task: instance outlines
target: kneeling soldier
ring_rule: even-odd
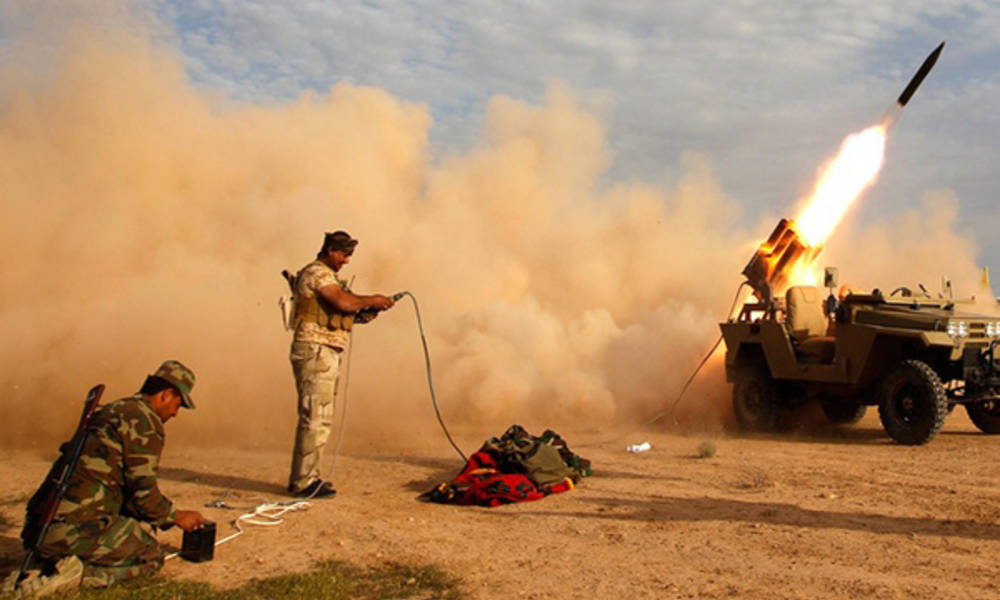
[[[154,575],[163,565],[164,553],[158,542],[141,524],[145,523],[165,529],[175,525],[187,531],[199,528],[205,520],[199,512],[179,510],[160,492],[157,482],[159,462],[164,443],[164,423],[176,415],[180,407],[195,408],[189,393],[195,382],[194,374],[178,361],[165,361],[154,374],[149,376],[137,395],[118,400],[99,409],[90,420],[82,453],[54,519],[38,548],[38,557],[55,565],[55,572],[49,577],[37,577],[35,583],[23,582],[24,592],[45,594],[79,584],[99,588],[129,578]],[[28,503],[25,527],[20,537],[25,541],[33,539],[43,513],[47,489],[44,483]]]

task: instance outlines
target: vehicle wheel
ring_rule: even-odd
[[[860,421],[864,416],[868,407],[856,400],[845,398],[821,398],[820,403],[824,413],[830,423],[837,425],[853,425]]]
[[[918,360],[905,360],[884,379],[879,400],[879,416],[886,431],[898,443],[906,445],[921,445],[930,441],[940,430],[947,414],[948,402],[944,388],[936,372],[925,363]]]
[[[966,404],[965,408],[970,419],[982,432],[989,434],[996,434],[1000,433],[1000,402],[994,401],[988,401],[983,403],[971,404]]]
[[[764,370],[758,367],[746,367],[738,373],[733,388],[733,404],[735,415],[741,430],[748,431],[769,431],[775,429],[780,409],[775,382]]]

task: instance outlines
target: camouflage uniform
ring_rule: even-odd
[[[140,394],[107,404],[94,414],[88,427],[87,439],[65,496],[59,505],[56,516],[38,550],[40,558],[52,560],[75,554],[85,563],[82,585],[102,586],[133,577],[154,575],[161,568],[164,555],[156,539],[140,525],[142,521],[161,527],[172,525],[176,515],[173,505],[159,490],[157,484],[158,465],[164,442],[163,421]],[[28,503],[23,540],[33,539],[30,532],[37,531],[47,490],[46,482]]]
[[[330,285],[339,285],[346,289],[346,284],[337,278],[335,270],[317,259],[297,273],[295,283],[296,311],[294,336],[290,351],[290,357],[298,395],[298,419],[288,488],[293,492],[299,492],[320,478],[319,464],[332,426],[341,357],[342,352],[349,342],[349,331],[353,325],[354,315],[340,313],[319,296],[317,290]]]

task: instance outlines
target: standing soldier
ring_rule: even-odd
[[[290,494],[301,497],[333,496],[336,492],[331,483],[320,478],[319,467],[323,449],[328,439],[332,425],[341,355],[349,340],[349,333],[355,323],[362,323],[372,319],[377,311],[393,307],[393,300],[381,294],[357,295],[349,291],[346,282],[336,277],[339,270],[349,262],[358,241],[343,230],[326,234],[317,258],[297,273],[293,286],[295,300],[294,333],[290,356],[298,394],[298,420],[288,487]]]
[[[42,571],[52,573],[46,576],[34,571],[18,587],[26,595],[44,595],[77,586],[101,587],[130,578],[154,575],[163,566],[164,554],[157,540],[142,527],[144,523],[165,529],[175,525],[187,531],[199,528],[205,520],[197,511],[178,510],[158,489],[158,469],[164,442],[164,423],[177,415],[179,407],[194,408],[190,393],[195,381],[195,375],[178,361],[168,360],[147,378],[138,393],[101,407],[90,419],[81,455],[51,524],[36,549],[38,558],[49,565]],[[26,544],[37,537],[52,482],[48,477],[28,503],[24,528],[21,535]],[[53,472],[61,467],[57,460]]]

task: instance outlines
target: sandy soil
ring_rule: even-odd
[[[314,502],[306,512],[290,513],[279,527],[251,527],[247,534],[217,549],[215,561],[201,565],[169,560],[164,570],[168,576],[236,587],[248,578],[302,570],[317,560],[331,558],[371,564],[387,561],[435,563],[464,580],[470,597],[577,598],[951,598],[1000,598],[1000,467],[997,463],[1000,437],[980,435],[958,408],[939,437],[925,447],[900,447],[889,442],[872,411],[857,427],[765,437],[717,437],[717,456],[701,460],[694,455],[706,435],[682,435],[651,431],[608,443],[609,432],[562,432],[573,448],[594,462],[596,474],[573,491],[532,503],[485,510],[419,503],[414,496],[458,471],[459,459],[441,438],[407,446],[349,452],[337,461],[338,498]],[[183,507],[200,507],[227,490],[239,495],[230,503],[252,505],[254,497],[280,498],[288,457],[280,451],[245,452],[170,447],[164,457],[162,488]],[[0,572],[8,572],[21,553],[17,537],[25,498],[45,472],[50,457],[27,451],[6,451],[0,469]],[[205,507],[204,512],[220,523],[220,539],[239,511]],[[650,440],[653,450],[635,455],[624,452],[625,443]],[[163,541],[179,545],[179,531],[162,533]],[[477,436],[463,430],[458,439],[469,448]]]

